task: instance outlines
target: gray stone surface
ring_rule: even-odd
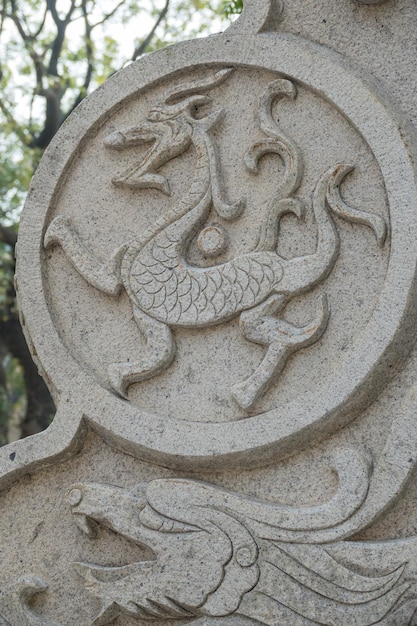
[[[253,0],[226,33],[180,44],[144,58],[113,77],[74,112],[48,150],[33,181],[19,235],[17,286],[25,331],[34,356],[57,401],[57,415],[47,432],[0,449],[0,621],[10,625],[130,626],[150,620],[158,623],[275,624],[410,625],[417,623],[417,534],[415,464],[417,460],[415,306],[417,251],[417,197],[415,163],[417,8],[415,1],[355,2],[348,0]]]

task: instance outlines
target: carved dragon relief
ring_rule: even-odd
[[[228,78],[233,70],[228,67],[210,76],[172,89],[149,113],[143,124],[109,134],[105,142],[107,149],[119,150],[153,142],[143,159],[112,180],[114,185],[136,189],[154,188],[170,195],[169,181],[159,172],[163,165],[182,154],[193,145],[196,161],[194,179],[186,196],[174,207],[139,235],[137,239],[118,248],[107,263],[102,263],[84,244],[68,218],[61,216],[55,218],[47,229],[44,240],[45,248],[59,244],[77,270],[89,284],[112,296],[117,296],[123,286],[131,300],[134,318],[146,341],[144,352],[139,361],[109,364],[108,374],[112,387],[121,395],[126,396],[129,385],[151,378],[170,365],[175,355],[175,346],[171,331],[173,327],[204,327],[221,323],[240,315],[240,328],[245,338],[267,347],[263,361],[248,379],[233,386],[232,395],[242,408],[249,410],[283,368],[291,354],[316,342],[325,332],[330,310],[325,296],[319,301],[317,317],[305,327],[297,327],[280,318],[290,299],[311,290],[328,276],[335,264],[339,251],[339,236],[331,214],[372,227],[379,245],[384,245],[387,228],[383,218],[348,207],[341,198],[339,187],[346,175],[353,169],[351,165],[337,164],[323,174],[315,189],[312,205],[317,231],[317,245],[314,253],[289,259],[282,258],[276,251],[279,220],[284,214],[293,213],[300,219],[305,215],[305,208],[300,200],[294,197],[303,176],[302,156],[296,144],[280,130],[272,114],[272,105],[278,98],[296,98],[296,88],[290,80],[278,79],[270,84],[262,98],[259,113],[259,124],[266,137],[250,148],[244,159],[247,170],[256,174],[261,158],[267,153],[278,154],[285,167],[285,172],[267,206],[267,214],[257,249],[212,267],[197,267],[188,262],[187,253],[190,243],[205,223],[212,208],[221,217],[227,220],[236,220],[244,209],[243,201],[230,204],[224,199],[220,183],[220,165],[210,131],[224,115],[224,109],[219,109],[202,117],[195,117],[198,108],[211,102],[210,97],[201,94],[215,88]],[[203,250],[206,232],[204,230],[199,240]],[[220,235],[220,240],[214,250],[224,250]]]
[[[87,483],[73,485],[69,494],[74,519],[81,531],[93,539],[102,524],[136,544],[145,545],[154,552],[155,560],[146,560],[119,567],[107,567],[78,562],[73,564],[77,572],[84,578],[86,590],[101,602],[101,610],[89,626],[104,626],[121,617],[155,621],[201,619],[204,625],[209,618],[223,618],[234,615],[249,618],[251,622],[270,626],[281,624],[325,625],[354,624],[358,626],[410,624],[417,605],[416,582],[404,574],[405,562],[390,569],[377,567],[372,575],[344,564],[332,556],[331,546],[308,543],[294,543],[296,534],[302,538],[303,528],[320,525],[311,509],[292,509],[244,497],[195,480],[179,479],[158,479],[140,487],[134,492],[110,485]]]
[[[360,509],[367,496],[372,463],[356,449],[341,448],[335,451],[332,466],[339,476],[339,488],[329,501],[313,506],[292,507],[257,499],[193,479],[175,478],[156,479],[131,489],[101,483],[76,483],[70,487],[67,497],[77,528],[92,540],[100,533],[100,527],[105,527],[136,545],[149,548],[153,553],[153,558],[115,567],[77,561],[72,564],[77,574],[84,579],[86,592],[99,602],[96,615],[87,626],[104,626],[130,618],[143,622],[165,623],[169,619],[199,625],[236,623],[263,624],[267,626],[289,625],[312,626],[373,626],[414,626],[417,607],[417,543],[416,538],[378,543],[367,542],[352,544],[343,541],[327,542],[325,531],[342,523]],[[25,575],[0,590],[0,626],[61,626],[30,607],[31,597],[47,590],[48,584],[33,575]],[[369,555],[365,565],[357,565],[351,551]]]

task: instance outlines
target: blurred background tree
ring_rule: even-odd
[[[15,247],[20,213],[31,178],[44,151],[63,122],[84,97],[117,70],[147,53],[179,40],[223,30],[242,7],[243,0],[96,0],[2,0],[0,19],[0,414],[0,445],[40,431],[48,426],[56,410],[47,388],[31,358],[20,327],[13,283]]]

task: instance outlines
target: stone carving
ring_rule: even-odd
[[[303,527],[303,510],[288,510],[237,495],[197,481],[174,479],[161,479],[140,487],[136,493],[114,486],[99,484],[75,484],[68,495],[75,521],[83,532],[93,537],[98,525],[103,525],[133,542],[151,547],[156,560],[138,562],[119,567],[107,567],[75,562],[74,567],[85,580],[87,591],[101,600],[102,608],[90,626],[104,626],[120,616],[148,620],[182,619],[200,616],[221,617],[237,613],[263,624],[293,623],[302,616],[305,624],[354,623],[363,626],[401,623],[383,620],[389,613],[394,620],[399,609],[410,618],[417,604],[417,598],[410,604],[411,583],[403,578],[404,566],[373,576],[361,574],[335,560],[325,546],[297,545],[271,540],[274,530],[270,519],[281,517],[282,526],[292,527],[291,518],[299,515],[298,524]]]
[[[415,231],[417,198],[412,159],[413,137],[399,112],[381,86],[370,80],[342,54],[289,32],[267,33],[271,15],[280,16],[275,4],[246,1],[245,12],[227,34],[170,48],[115,77],[73,115],[76,131],[62,136],[39,168],[18,241],[25,254],[19,257],[17,283],[25,329],[37,361],[59,397],[73,398],[73,380],[77,378],[77,409],[69,417],[60,401],[66,439],[52,436],[46,452],[21,444],[13,448],[25,468],[46,454],[52,458],[77,438],[83,414],[91,425],[140,457],[178,468],[180,457],[186,467],[210,466],[213,455],[220,466],[268,463],[290,455],[340,429],[366,409],[383,390],[411,346],[406,333],[415,321],[414,292],[417,249]],[[298,256],[315,250],[317,229],[311,201],[322,177],[336,164],[355,164],[355,173],[336,194],[341,209],[341,194],[349,204],[383,216],[378,225],[389,225],[389,242],[377,251],[368,228],[351,227],[334,213],[327,198],[323,201],[342,251],[324,284],[309,288],[272,312],[249,308],[224,325],[196,328],[169,325],[137,307],[136,312],[161,332],[151,340],[161,347],[160,362],[173,353],[172,335],[178,344],[174,365],[131,389],[123,374],[139,362],[144,366],[144,375],[152,376],[153,354],[146,350],[131,314],[138,296],[127,298],[124,282],[142,258],[143,248],[129,266],[127,252],[114,262],[120,273],[121,298],[108,297],[79,278],[57,240],[53,252],[42,245],[49,228],[75,234],[76,248],[91,264],[89,279],[114,247],[132,248],[160,213],[169,213],[174,204],[162,189],[169,179],[175,199],[182,197],[197,158],[191,140],[189,149],[159,167],[156,156],[167,136],[160,134],[147,153],[155,166],[151,172],[139,159],[145,148],[107,148],[134,124],[155,132],[166,124],[146,118],[156,106],[179,110],[188,98],[209,98],[214,101],[166,122],[184,129],[179,117],[189,115],[188,124],[202,124],[218,106],[225,109],[224,121],[203,132],[208,143],[219,151],[214,156],[225,183],[216,186],[235,201],[245,194],[247,209],[229,223],[214,212],[201,225],[202,247],[198,248],[198,233],[184,252],[187,265],[200,270],[252,254],[276,253],[257,250],[256,227],[265,221],[261,242],[268,243],[281,216],[267,211],[275,200],[301,212],[300,198],[308,208],[304,223],[292,217],[280,221],[279,254],[295,264]],[[253,142],[273,145],[282,128],[286,129],[282,144],[301,146],[306,166],[299,189],[280,201],[275,188],[284,177],[285,164],[278,152],[261,158],[259,175],[246,167]],[[317,321],[325,325],[329,308],[320,291],[324,288],[333,313],[322,339],[288,363],[288,356],[303,346],[302,325],[309,326],[317,299]],[[210,251],[209,229],[220,222],[224,231],[213,248],[216,255],[230,234],[223,257],[201,258],[201,249]],[[143,175],[150,175],[161,191],[126,185],[129,168],[136,168],[128,182]],[[245,342],[238,336],[240,316],[243,328],[266,345]],[[274,102],[268,103],[266,92],[277,80],[282,82]],[[6,455],[3,471],[14,472],[18,464]],[[185,390],[189,383],[199,402],[187,403]],[[278,374],[280,378],[267,395],[262,393]],[[285,23],[294,19],[291,7],[287,7]],[[255,121],[269,125],[268,131],[254,127]],[[220,365],[231,360],[222,377]],[[296,100],[282,93],[296,90]],[[252,37],[249,60],[246,37]],[[126,214],[115,226],[112,218]],[[346,2],[346,13],[357,14]],[[78,294],[68,299],[66,288]],[[265,95],[260,108],[257,93]],[[108,364],[115,384],[110,386]],[[372,171],[372,185],[364,184]],[[238,127],[242,115],[245,133]],[[129,403],[119,395],[129,393]],[[232,392],[243,406],[233,401]]]
[[[257,174],[261,157],[269,153],[278,155],[285,165],[285,172],[269,204],[257,249],[221,264],[205,268],[194,266],[187,261],[187,247],[207,219],[212,205],[217,215],[227,220],[235,220],[244,208],[242,200],[230,205],[224,198],[220,185],[220,166],[210,131],[224,114],[224,109],[219,109],[202,117],[196,117],[197,108],[212,101],[200,91],[213,89],[229,77],[233,69],[227,68],[211,76],[168,91],[161,102],[150,111],[144,124],[113,132],[107,137],[106,147],[121,150],[145,143],[153,143],[143,159],[112,180],[114,185],[136,189],[155,188],[170,195],[169,182],[159,171],[164,164],[181,155],[192,143],[196,158],[194,179],[187,194],[180,203],[160,218],[135,240],[120,246],[107,263],[100,262],[84,244],[68,219],[61,216],[54,219],[45,234],[45,247],[60,244],[78,272],[92,285],[111,296],[117,296],[123,286],[131,300],[134,318],[146,341],[146,347],[140,361],[110,364],[108,372],[113,389],[125,396],[129,386],[154,376],[170,364],[176,354],[171,327],[199,328],[222,323],[240,315],[240,327],[245,339],[268,347],[260,366],[249,378],[233,387],[233,396],[243,409],[251,409],[260,395],[283,368],[291,354],[316,342],[326,329],[329,312],[326,297],[322,298],[316,318],[304,327],[296,327],[278,317],[291,299],[312,289],[331,272],[339,252],[339,236],[331,217],[332,213],[349,221],[368,225],[374,230],[379,246],[385,242],[386,226],[383,218],[348,207],[340,197],[339,186],[353,166],[340,163],[326,171],[318,182],[313,199],[313,209],[317,230],[317,245],[314,253],[286,260],[276,252],[278,227],[281,216],[291,212],[301,219],[305,212],[302,203],[293,196],[300,184],[303,172],[301,153],[295,143],[281,131],[272,115],[272,105],[276,99],[296,97],[295,85],[288,80],[278,79],[270,84],[262,98],[259,116],[260,127],[267,137],[253,145],[244,157],[247,170]],[[214,250],[214,256],[225,247],[221,242]]]
[[[215,257],[220,255],[227,249],[228,243],[228,235],[226,230],[220,225],[212,225],[203,229],[200,233],[197,241],[198,247],[203,254],[207,257]]]
[[[44,581],[33,575],[29,574],[14,581],[5,588],[0,591],[0,626],[61,626],[42,617],[31,610],[28,604],[34,595],[44,592],[49,587]]]
[[[332,0],[285,4],[279,0],[245,0],[243,16],[226,33],[171,47],[124,68],[74,112],[44,156],[32,185],[20,230],[17,286],[25,330],[39,367],[44,370],[57,402],[57,415],[48,431],[0,450],[0,560],[0,624],[7,626],[98,626],[152,622],[223,626],[266,625],[415,626],[417,617],[417,553],[414,474],[417,457],[415,307],[417,255],[415,136],[377,77],[399,98],[409,117],[416,116],[413,97],[417,80],[409,70],[410,46],[404,35],[417,18],[417,5],[408,0],[358,10],[347,1],[342,5]],[[352,61],[365,58],[375,79]],[[410,82],[398,89],[403,74]]]
[[[260,3],[256,0],[246,0],[243,13],[229,28],[227,32],[232,33],[236,32],[241,35],[259,33],[266,31],[275,31],[279,26],[282,20],[284,8],[284,4],[283,0],[272,0]]]

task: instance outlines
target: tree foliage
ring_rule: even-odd
[[[32,175],[45,149],[63,122],[88,93],[121,67],[147,53],[170,43],[224,27],[231,16],[241,11],[241,0],[135,0],[2,0],[0,18],[0,335],[0,443],[37,432],[47,426],[55,410],[48,391],[30,357],[19,323],[13,283],[14,258],[19,216]]]
[[[235,15],[241,13],[243,8],[243,4],[242,0],[224,0],[221,6],[221,12],[224,14],[226,18],[230,19]]]

